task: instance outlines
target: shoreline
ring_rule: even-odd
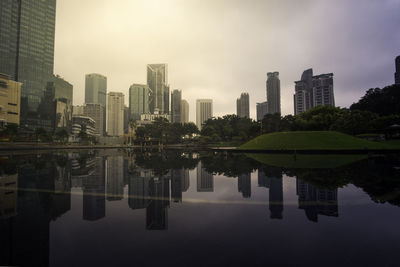
[[[400,148],[376,149],[339,149],[335,150],[331,149],[314,149],[298,150],[288,149],[274,150],[252,149],[240,149],[236,147],[199,146],[191,145],[181,145],[177,144],[173,145],[153,146],[116,145],[65,145],[53,144],[17,143],[0,144],[0,152],[26,151],[49,150],[77,150],[100,149],[121,149],[144,150],[171,150],[175,149],[182,150],[209,150],[217,152],[249,153],[281,154],[357,154],[380,153],[400,153]]]

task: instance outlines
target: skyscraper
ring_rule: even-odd
[[[267,113],[268,115],[268,102],[266,101],[261,103],[256,103],[257,120],[257,121],[261,121],[264,117]]]
[[[307,110],[311,107],[312,91],[312,83],[313,71],[312,69],[308,69],[303,72],[303,73],[301,77],[301,80],[297,81],[295,81],[295,85],[294,106],[294,111],[295,115],[297,115]]]
[[[107,200],[110,201],[122,200],[124,193],[124,188],[123,165],[123,157],[119,155],[113,155],[108,157],[106,161],[107,171],[107,177],[106,188]]]
[[[309,69],[304,71],[300,81],[295,81],[294,109],[295,115],[299,114],[313,107],[320,105],[335,105],[334,97],[333,84],[333,73],[323,74],[313,76],[313,69]]]
[[[106,125],[106,110],[107,106],[106,106],[107,84],[107,78],[104,76],[100,74],[93,73],[91,74],[87,74],[85,77],[85,104],[89,103],[100,104],[104,107],[103,121],[103,125]],[[104,129],[103,135],[105,135],[105,126]]]
[[[140,120],[140,115],[149,113],[149,94],[150,90],[148,85],[138,84],[132,84],[129,89],[129,101],[130,119],[135,120]]]
[[[281,112],[280,89],[280,87],[279,72],[267,72],[266,90],[268,105],[268,114],[282,113]]]
[[[51,78],[53,73],[54,55],[55,20],[56,4],[56,0],[22,0],[18,1],[12,0],[2,0],[0,3],[0,72],[9,75],[11,79],[22,83],[21,92],[21,125],[31,128],[41,127],[51,129],[51,119],[38,112],[38,108],[43,98],[46,84]]]
[[[237,116],[243,118],[250,118],[249,113],[249,94],[247,93],[242,93],[240,97],[240,98],[237,99]]]
[[[313,101],[312,106],[314,107],[320,105],[324,105],[322,106],[328,105],[335,106],[334,96],[333,89],[333,73],[328,73],[330,74],[323,74],[315,76],[313,76]]]
[[[180,90],[174,90],[171,95],[171,114],[172,122],[175,123],[181,123],[181,108],[182,94]]]
[[[181,122],[184,123],[188,123],[189,121],[189,105],[187,101],[183,99],[181,101]]]
[[[395,62],[395,68],[396,70],[394,75],[395,77],[395,84],[400,84],[400,55],[396,57]]]
[[[200,131],[202,127],[202,124],[213,116],[213,108],[212,103],[213,103],[212,99],[197,99],[196,102],[196,124]]]
[[[123,93],[117,92],[111,92],[108,94],[107,109],[107,134],[111,136],[123,136],[124,132],[124,97]]]
[[[160,114],[169,114],[169,89],[167,77],[168,73],[167,68],[167,64],[148,64],[147,67],[147,83],[150,89],[149,106],[150,112],[153,113],[158,110]]]

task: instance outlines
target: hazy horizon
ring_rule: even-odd
[[[84,74],[97,73],[105,75],[108,81],[107,90],[125,93],[125,103],[128,104],[128,89],[132,83],[146,83],[146,64],[168,63],[168,80],[171,90],[182,89],[182,98],[188,101],[190,108],[190,121],[195,121],[195,102],[197,98],[213,98],[214,117],[236,113],[236,100],[243,91],[250,94],[250,117],[256,118],[255,104],[266,100],[266,73],[276,71],[280,73],[281,89],[281,106],[283,115],[293,114],[294,81],[299,80],[304,69],[313,68],[315,74],[334,72],[334,89],[336,106],[346,107],[359,99],[368,88],[381,87],[394,83],[394,59],[400,52],[400,1],[387,0],[323,1],[222,1],[142,0],[138,1],[120,0],[57,1],[55,48],[55,72],[74,86],[74,105],[84,104]]]

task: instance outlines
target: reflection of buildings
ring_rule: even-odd
[[[149,197],[149,182],[151,178],[151,171],[142,169],[136,171],[130,175],[129,179],[129,183],[128,194],[129,195],[128,202],[130,209],[142,209],[147,207],[150,200]]]
[[[121,156],[111,156],[107,158],[107,200],[111,201],[116,200],[122,200],[123,198],[123,190],[124,186],[123,175],[123,157]]]
[[[70,165],[57,166],[52,160],[37,158],[34,164],[27,163],[19,166],[18,173],[5,178],[8,180],[3,180],[4,175],[0,180],[15,187],[18,183],[19,192],[18,197],[10,195],[14,201],[13,207],[17,207],[17,211],[7,219],[2,218],[0,222],[0,265],[25,266],[49,266],[49,260],[50,221],[59,217],[70,209]]]
[[[4,219],[12,217],[17,215],[17,207],[18,189],[17,191],[18,183],[18,174],[14,174],[10,175],[1,175],[0,178],[0,219]]]
[[[83,178],[82,182],[83,196],[83,219],[92,221],[100,219],[105,217],[105,162],[104,158],[100,157],[96,157],[94,160],[94,171],[90,173],[90,174]]]
[[[189,170],[187,169],[183,169],[182,172],[183,170],[182,184],[181,182],[182,188],[182,192],[186,192],[189,188],[190,184],[189,174]]]
[[[316,222],[318,221],[318,215],[333,216],[337,217],[338,215],[337,188],[336,190],[319,189],[311,185],[306,183],[299,179],[297,179],[296,184],[296,192],[298,196],[299,200],[299,209],[304,209],[307,217],[310,220]]]
[[[264,170],[259,169],[258,174],[258,183],[260,187],[264,187],[269,188],[269,200],[270,218],[275,219],[283,219],[282,211],[283,213],[283,184],[282,175],[280,170],[271,169],[271,173],[265,173],[269,170]]]
[[[214,188],[213,177],[213,175],[208,172],[203,168],[202,169],[202,164],[200,161],[197,167],[197,192],[213,192]]]
[[[164,230],[168,228],[168,218],[169,196],[169,179],[163,178],[152,178],[149,183],[150,187],[150,196],[151,200],[146,210],[146,229],[151,230]]]
[[[171,170],[171,196],[173,201],[176,202],[182,202],[182,193],[184,188],[188,187],[188,179],[186,182],[185,179],[186,171],[183,169],[179,170]]]
[[[242,174],[238,176],[238,191],[242,193],[243,198],[247,198],[251,197],[251,178],[250,173],[246,174]]]

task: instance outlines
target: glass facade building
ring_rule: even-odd
[[[169,114],[169,89],[167,77],[168,73],[167,68],[167,64],[148,64],[147,67],[147,83],[149,87],[150,91],[149,104],[150,112],[154,114],[156,110],[161,114]]]
[[[138,84],[132,84],[129,89],[129,118],[133,120],[140,120],[140,115],[149,113],[149,87],[148,85]]]
[[[54,44],[55,28],[56,0],[0,0],[0,72],[8,75],[14,80],[22,83],[21,92],[21,126],[32,129],[38,127],[51,128],[51,120],[44,114],[40,114],[38,108],[43,99],[46,85],[52,78],[54,62]]]

